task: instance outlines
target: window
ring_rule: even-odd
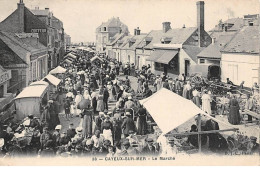
[[[200,64],[201,64],[205,63],[205,59],[200,59]]]
[[[106,27],[104,27],[104,31],[106,31]]]
[[[249,22],[249,26],[253,26],[253,22]]]

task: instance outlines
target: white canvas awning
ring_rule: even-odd
[[[43,78],[43,80],[47,79],[50,83],[56,86],[58,86],[61,81],[61,80],[50,74],[49,74]]]
[[[43,95],[47,92],[45,91],[49,88],[48,87],[47,85],[31,85],[33,86],[29,86],[24,89],[15,99],[28,98],[39,98],[43,97]]]
[[[163,133],[164,134],[165,134],[178,127],[182,124],[193,118],[195,116],[199,114],[207,116],[207,117],[212,119],[217,122],[221,123],[231,128],[235,128],[234,127],[213,117],[206,113],[198,107],[191,101],[184,98],[178,95],[167,89],[163,88],[151,96],[142,100],[139,101],[148,111]]]
[[[60,66],[57,67],[49,72],[51,74],[62,74],[66,72],[67,70],[64,68]]]
[[[165,134],[172,130],[176,128],[180,125],[189,120],[198,114],[203,113],[203,111],[190,101],[176,94],[171,91],[164,88],[163,88],[150,97],[140,101],[140,102],[148,111],[164,134]]]

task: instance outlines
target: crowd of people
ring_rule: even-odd
[[[81,56],[76,59],[73,64],[68,65],[65,62],[62,66],[66,68],[67,72],[63,75],[62,82],[58,90],[59,96],[57,99],[51,100],[43,104],[40,118],[29,115],[18,127],[11,124],[3,126],[0,140],[1,156],[18,156],[23,155],[45,157],[61,156],[64,157],[105,156],[152,155],[158,155],[162,153],[171,154],[177,152],[177,143],[175,138],[167,139],[149,135],[153,130],[150,123],[154,122],[152,118],[143,106],[139,103],[138,99],[147,98],[157,91],[164,87],[187,99],[192,100],[196,105],[209,114],[213,116],[217,114],[217,100],[211,93],[210,89],[202,88],[198,88],[192,84],[190,80],[181,73],[175,80],[163,74],[154,79],[149,66],[143,66],[140,72],[131,72],[133,65],[128,64],[124,67],[117,61],[105,58],[99,59],[92,61],[88,58]],[[224,104],[220,106],[221,111],[221,115],[225,113],[226,108],[226,103],[229,104],[228,109],[228,119],[231,124],[240,124],[239,105],[237,99],[231,94],[223,99]],[[69,124],[68,130],[64,130],[60,123],[58,115],[62,109],[65,113],[65,118]],[[138,86],[136,92],[132,87],[128,75],[136,75],[138,79]],[[197,138],[190,136],[185,140],[185,144],[197,147]],[[197,132],[197,125],[191,125],[191,132]],[[73,124],[73,118],[80,118],[79,124]],[[108,102],[115,102],[115,107],[111,110]],[[145,136],[144,142],[141,143],[138,136]],[[215,148],[224,143],[220,142],[211,146]],[[222,138],[221,135],[215,135],[211,138]],[[120,72],[124,73],[124,78],[119,78]],[[249,100],[246,108],[250,109],[251,103]]]

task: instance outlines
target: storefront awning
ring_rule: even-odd
[[[165,52],[162,50],[157,50],[153,52],[152,52],[151,56],[147,58],[148,61],[152,61],[156,62],[156,60]]]
[[[176,51],[174,50],[173,50],[168,50],[170,51],[166,51],[155,61],[159,63],[168,64],[178,53],[177,49]]]
[[[147,60],[156,62],[160,63],[167,64],[178,54],[178,50],[157,50],[153,52],[149,58],[147,58]]]

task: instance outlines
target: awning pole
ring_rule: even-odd
[[[202,115],[198,114],[198,132],[201,132],[201,116]],[[201,153],[201,134],[198,134],[198,141],[199,153]]]

